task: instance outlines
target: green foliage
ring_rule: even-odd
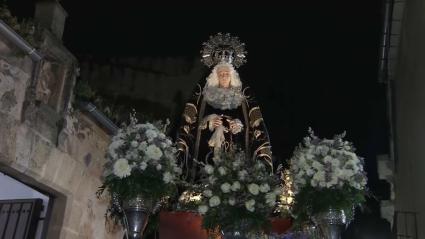
[[[148,167],[144,172],[134,170],[131,175],[122,179],[117,177],[113,175],[108,175],[105,179],[103,184],[98,191],[98,195],[101,195],[106,188],[110,194],[115,193],[119,195],[122,200],[130,199],[135,197],[140,194],[144,195],[145,198],[151,200],[155,202],[161,199],[166,196],[174,196],[176,192],[176,187],[172,184],[164,184],[162,177],[162,173],[155,169]]]
[[[247,211],[244,207],[235,207],[228,205],[224,205],[220,207],[220,210],[211,210],[211,212],[203,216],[202,226],[207,229],[211,229],[220,228],[224,230],[244,230],[248,229],[252,231],[256,231],[267,230],[271,225],[268,219],[268,214],[264,214],[257,212],[251,212]]]
[[[343,210],[346,214],[348,218],[352,217],[352,210],[353,206],[359,205],[365,202],[366,198],[365,197],[367,194],[365,190],[359,190],[346,185],[340,189],[336,189],[324,188],[320,189],[309,186],[304,187],[295,197],[295,203],[293,207],[292,211],[295,216],[295,220],[296,224],[301,224],[307,222],[311,216],[321,212],[323,212],[331,208]]]

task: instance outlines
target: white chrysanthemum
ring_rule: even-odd
[[[237,181],[233,182],[233,183],[231,187],[232,192],[233,191],[237,191],[241,188],[241,184]]]
[[[318,181],[313,179],[310,181],[310,185],[315,188],[316,187],[318,186]]]
[[[145,170],[147,166],[147,163],[145,162],[141,162],[139,167],[140,167],[141,170]]]
[[[248,174],[249,173],[245,170],[241,170],[243,171],[239,171],[238,174],[239,180],[241,180],[241,181],[245,180],[245,179]]]
[[[117,156],[116,150],[124,144],[124,140],[118,139],[119,140],[111,141],[113,142],[109,145],[108,149],[109,155],[113,158],[111,159],[116,159],[118,155]]]
[[[155,145],[149,145],[146,150],[146,153],[147,157],[148,157],[154,160],[159,160],[162,156],[163,154],[160,148]]]
[[[151,129],[147,129],[149,130],[146,130],[145,134],[149,142],[151,141],[158,136],[157,132]]]
[[[173,179],[173,177],[171,173],[169,172],[165,172],[163,175],[163,181],[166,183],[171,183]]]
[[[317,180],[319,182],[325,182],[325,172],[323,171],[319,171],[315,173],[313,177],[313,180]]]
[[[323,170],[323,165],[320,163],[316,161],[314,161],[312,165],[313,168],[319,171]]]
[[[171,146],[172,145],[172,141],[168,139],[165,140],[166,145]]]
[[[259,186],[257,184],[253,183],[248,185],[248,190],[251,194],[256,195],[260,194],[259,193]]]
[[[139,151],[145,151],[147,148],[147,143],[148,142],[144,141],[140,143],[138,147]]]
[[[139,144],[136,140],[134,140],[131,142],[131,146],[134,148],[137,148]]]
[[[231,186],[230,184],[226,182],[227,183],[223,183],[220,187],[223,193],[229,193],[230,191]]]
[[[329,150],[330,150],[328,146],[324,145],[323,147],[322,145],[321,151],[321,155],[324,156],[328,154]]]
[[[223,176],[226,175],[227,171],[225,167],[220,166],[218,169],[219,174]]]
[[[211,190],[208,189],[203,191],[203,195],[207,197],[212,197],[212,195],[213,195]]]
[[[228,204],[232,206],[236,204],[236,202],[235,198],[232,197],[228,199]]]
[[[204,169],[207,174],[212,174],[214,171],[214,167],[208,164],[204,166]]]
[[[114,163],[113,167],[113,171],[116,176],[120,178],[123,178],[129,176],[131,173],[131,168],[128,162],[125,158],[121,158]]]
[[[255,207],[254,207],[256,202],[254,201],[256,200],[252,199],[250,200],[246,202],[245,201],[245,206],[248,211],[253,212],[255,211]]]
[[[200,205],[198,208],[198,212],[202,215],[206,213],[208,210],[209,209],[207,205]]]
[[[259,186],[261,187],[259,188],[260,192],[265,193],[269,191],[270,191],[270,186],[266,183]]]
[[[162,165],[161,164],[157,164],[156,166],[156,170],[158,170],[158,171],[162,169]]]
[[[218,196],[214,196],[210,198],[209,201],[209,206],[211,207],[215,207],[219,205],[220,205],[221,201],[219,197]]]
[[[325,163],[329,163],[331,164],[333,168],[338,168],[340,166],[340,162],[338,158],[334,158],[328,155],[326,156],[325,156],[323,160]]]

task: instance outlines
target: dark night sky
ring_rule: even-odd
[[[375,155],[387,152],[385,94],[384,85],[377,83],[378,54],[381,24],[381,1],[316,1],[312,3],[295,3],[295,1],[281,1],[279,5],[235,3],[205,2],[201,4],[173,4],[157,3],[153,5],[121,1],[63,0],[62,4],[69,13],[64,38],[65,45],[76,55],[89,54],[102,57],[117,56],[184,56],[190,58],[198,58],[200,46],[209,36],[218,32],[227,32],[237,36],[247,45],[249,63],[240,68],[240,74],[244,83],[252,86],[262,107],[264,117],[270,133],[275,154],[283,159],[288,158],[296,145],[307,133],[308,126],[312,127],[320,137],[330,137],[347,129],[347,139],[354,142],[358,149],[358,153],[366,158],[367,166],[372,181],[376,180],[376,170]],[[32,10],[27,0],[9,0],[12,10],[16,10],[19,14],[30,14]]]

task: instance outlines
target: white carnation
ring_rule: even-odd
[[[129,165],[127,160],[123,158],[122,158],[118,160],[114,163],[113,170],[114,174],[120,178],[123,178],[129,176],[131,173],[131,169],[130,165]]]
[[[223,183],[220,187],[223,193],[229,193],[230,191],[231,186],[230,184],[226,182],[227,183]]]
[[[147,143],[148,142],[144,141],[140,143],[138,147],[139,151],[145,151],[147,148]]]
[[[231,187],[231,190],[234,191],[236,191],[240,189],[241,187],[240,183],[237,181],[233,182],[233,183]]]
[[[221,176],[222,174],[222,176],[226,175],[227,171],[226,168],[221,166],[221,167],[218,168],[218,170]]]
[[[323,170],[323,165],[320,163],[316,161],[315,160],[312,164],[312,167],[319,171]]]
[[[204,169],[207,174],[212,174],[214,171],[214,167],[208,164],[204,166]]]
[[[257,184],[253,183],[248,185],[248,190],[251,194],[256,195],[260,194],[259,193],[259,186]]]
[[[172,182],[173,177],[171,173],[169,172],[165,172],[163,175],[163,180],[165,183],[169,183]]]
[[[209,199],[209,203],[210,207],[215,207],[219,205],[220,205],[221,202],[219,197],[218,196],[214,196]]]
[[[155,145],[149,145],[146,150],[146,155],[150,158],[154,160],[159,160],[162,156],[163,154],[160,148]]]
[[[209,209],[207,205],[200,205],[198,208],[198,212],[203,215],[204,214],[209,210],[207,209]]]
[[[131,142],[131,146],[134,148],[137,148],[139,144],[136,140],[134,140]]]
[[[212,197],[212,195],[213,195],[211,190],[208,189],[203,191],[203,195],[207,197]]]
[[[246,175],[249,173],[245,170],[243,170],[239,172],[238,173],[239,180],[243,181],[244,179],[245,181]]]
[[[319,171],[315,173],[313,177],[313,180],[317,180],[320,184],[320,182],[325,182],[325,172],[323,171]]]
[[[141,162],[139,167],[140,167],[141,170],[145,170],[147,166],[147,163],[145,162]]]
[[[145,132],[147,138],[149,142],[151,141],[159,135],[154,131],[155,130],[149,129]]]
[[[161,164],[157,164],[156,167],[156,168],[158,171],[162,169],[162,165]]]
[[[120,140],[116,140],[111,143],[108,148],[109,155],[114,159],[116,159],[118,155],[117,156],[116,150],[124,144],[124,140],[118,139]]]
[[[266,183],[259,186],[261,187],[259,188],[260,192],[265,193],[269,191],[270,191],[270,186]]]
[[[254,208],[255,203],[256,203],[254,199],[252,199],[250,200],[246,202],[245,201],[245,206],[248,211],[253,212],[255,211],[255,206]]]
[[[235,198],[232,197],[228,199],[228,201],[229,205],[233,206],[234,204],[235,206],[236,202]]]

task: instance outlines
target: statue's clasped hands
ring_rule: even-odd
[[[226,132],[230,131],[232,134],[236,134],[242,131],[243,127],[243,125],[239,119],[228,119],[227,117],[226,121],[227,121],[229,125],[229,130],[228,128],[224,127]],[[215,115],[214,116],[210,121],[211,126],[210,129],[214,130],[218,127],[223,126],[223,116]]]

